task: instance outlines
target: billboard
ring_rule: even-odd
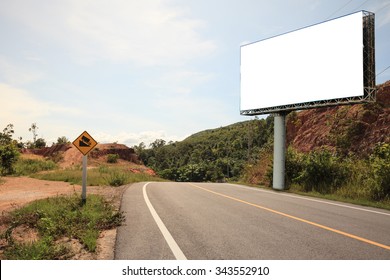
[[[374,20],[374,14],[369,12],[362,11],[352,14],[253,43],[241,46],[241,59],[240,72],[241,76],[240,93],[240,114],[245,115],[254,115],[319,107],[324,106],[363,102],[374,98],[375,88]]]

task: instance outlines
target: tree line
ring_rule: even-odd
[[[163,178],[176,181],[214,181],[212,182],[239,179],[246,163],[257,161],[260,150],[272,143],[273,123],[273,118],[269,117],[266,119],[256,119],[238,123],[217,129],[206,130],[195,134],[180,142],[167,142],[162,139],[157,139],[146,148],[145,144],[141,143],[133,147],[144,164],[152,168]]]

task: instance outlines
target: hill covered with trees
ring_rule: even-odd
[[[390,200],[390,81],[378,86],[377,102],[373,103],[314,109],[290,113],[287,117],[287,136],[286,179],[287,187],[303,191],[312,191],[327,194],[334,193],[352,199]],[[144,164],[152,168],[163,178],[178,181],[241,181],[253,184],[272,185],[273,117],[269,115],[265,120],[257,118],[223,127],[203,131],[195,134],[182,141],[168,143],[162,139],[157,139],[147,148],[143,143],[134,147]]]
[[[163,139],[158,139],[151,144],[149,149],[146,149],[143,143],[134,147],[144,164],[152,168],[157,171],[159,175],[167,179],[178,181],[222,181],[228,179],[239,179],[245,166],[249,162],[254,162],[258,159],[258,155],[265,146],[269,146],[272,138],[273,130],[273,119],[270,117],[266,119],[256,119],[238,123],[224,127],[203,131],[195,134],[179,142],[172,142],[166,143]]]

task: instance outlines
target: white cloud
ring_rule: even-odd
[[[205,73],[194,71],[185,70],[181,69],[182,70],[174,70],[163,74],[151,82],[149,80],[147,85],[155,91],[161,91],[165,92],[165,98],[168,92],[170,96],[180,94],[178,95],[187,94],[193,92],[195,88],[208,82],[212,80],[216,76],[212,73]]]
[[[17,85],[21,85],[26,84],[40,79],[44,76],[40,72],[31,70],[24,66],[16,64],[12,62],[4,56],[0,55],[0,79],[10,84]]]
[[[116,61],[129,60],[142,65],[177,64],[181,64],[189,59],[207,54],[213,51],[216,47],[214,42],[201,39],[198,30],[204,23],[200,21],[183,18],[180,10],[166,6],[164,1],[82,1],[73,2],[73,10],[68,22],[70,28],[77,34],[83,37],[85,41],[95,42],[94,49],[105,58]]]
[[[15,128],[19,128],[19,130],[15,129],[16,134],[25,137],[27,133],[21,128],[27,128],[34,122],[40,122],[40,120],[47,118],[58,119],[58,116],[64,115],[71,116],[79,116],[83,113],[79,109],[75,108],[58,105],[48,102],[41,101],[33,97],[28,91],[2,83],[0,83],[0,95],[4,103],[0,111],[0,116],[1,126],[5,126],[9,123],[15,124]],[[47,129],[47,131],[51,131],[49,137],[53,137],[57,133],[62,133],[57,124],[52,127]]]
[[[58,44],[69,51],[72,57],[86,63],[104,59],[119,63],[130,61],[140,65],[162,65],[171,64],[180,65],[189,60],[210,54],[216,49],[216,44],[211,40],[202,38],[199,31],[205,26],[205,22],[187,17],[182,10],[169,6],[167,1],[157,0],[149,1],[131,1],[119,0],[105,1],[101,0],[85,1],[72,0],[64,1],[27,1],[15,0],[7,3],[0,3],[0,15],[10,17],[23,25],[29,30],[33,29],[35,38],[41,44]]]
[[[18,114],[25,118],[31,118],[50,115],[50,114],[67,113],[75,115],[78,115],[82,112],[78,109],[68,107],[64,107],[60,105],[56,105],[49,102],[46,102],[35,99],[30,93],[22,89],[14,87],[4,83],[0,83],[0,91],[2,100],[6,100],[6,106],[2,106],[1,114],[2,118],[8,117],[12,117]]]
[[[166,141],[178,141],[183,139],[176,136],[168,136],[166,132],[162,130],[157,131],[142,131],[138,133],[131,133],[123,132],[116,134],[111,134],[104,132],[97,132],[95,136],[94,134],[94,138],[100,143],[110,143],[117,142],[123,144],[125,144],[130,147],[138,144],[142,142],[148,147],[150,143],[154,142],[157,139],[162,139]]]

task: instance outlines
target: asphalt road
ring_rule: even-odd
[[[254,259],[258,260],[265,259],[273,260],[292,259],[304,260],[311,259],[331,260],[336,259],[390,259],[390,211],[306,197],[279,192],[228,184],[198,183],[139,183],[131,185],[124,194],[121,207],[126,216],[126,223],[118,229],[115,253],[115,259],[157,260],[170,259],[212,260],[227,259]]]

